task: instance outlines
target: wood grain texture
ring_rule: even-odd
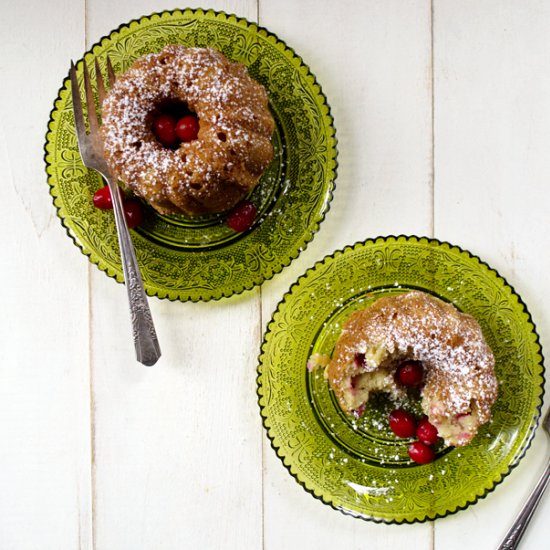
[[[93,287],[98,294],[93,305],[94,354],[96,539],[96,548],[182,548],[194,541],[210,548],[258,547],[261,540],[261,432],[256,410],[254,381],[255,357],[246,351],[256,347],[260,336],[258,322],[257,295],[220,304],[185,304],[151,301],[164,356],[154,368],[146,369],[130,360],[131,344],[125,342],[120,330],[112,330],[127,324],[125,312],[113,313],[113,305],[123,298],[123,288],[95,279]],[[105,345],[113,337],[121,343]]]
[[[82,49],[84,42],[83,2],[57,1],[52,11],[38,10],[29,3],[3,5],[0,30],[2,89],[0,93],[0,163],[4,200],[3,214],[0,218],[3,252],[1,281],[2,293],[0,384],[0,435],[2,442],[0,457],[0,546],[6,550],[34,548],[57,549],[91,549],[90,431],[87,261],[75,249],[57,220],[47,186],[43,160],[44,135],[53,101],[68,69],[70,56]],[[72,32],[51,32],[58,28],[61,11]]]
[[[467,248],[484,259],[513,285],[528,305],[541,335],[543,347],[548,341],[548,310],[546,297],[549,293],[550,239],[546,209],[550,174],[550,59],[547,53],[550,48],[550,5],[546,2],[478,2],[472,1],[462,2],[459,10],[454,2],[436,1],[434,11],[435,111],[435,221],[436,235]],[[457,549],[467,547],[496,548],[534,484],[548,457],[548,442],[545,434],[540,432],[534,445],[520,465],[496,491],[474,507],[436,524],[436,548]],[[539,522],[527,532],[521,548],[536,550],[545,547],[550,537],[550,526],[541,519],[550,510],[548,497],[538,514]]]
[[[31,3],[4,3],[0,25],[0,156],[5,202],[0,222],[5,255],[0,277],[4,310],[0,322],[3,346],[0,367],[0,548],[8,550],[120,550],[202,548],[244,549],[413,548],[431,550],[496,547],[536,481],[550,449],[546,436],[540,432],[520,465],[492,494],[467,510],[430,524],[397,526],[377,525],[346,517],[317,501],[296,483],[273,452],[261,426],[256,398],[256,367],[262,333],[278,301],[297,277],[321,257],[356,241],[385,234],[412,233],[446,239],[479,255],[505,276],[527,302],[545,347],[550,338],[547,308],[550,237],[548,222],[550,163],[550,3],[539,0],[450,1],[218,0],[187,5],[222,10],[259,22],[293,47],[318,78],[334,114],[339,144],[339,167],[335,198],[317,236],[296,261],[261,288],[232,299],[205,304],[186,304],[150,299],[163,353],[161,361],[149,370],[134,361],[125,289],[90,265],[66,235],[50,202],[42,157],[47,118],[71,59],[79,59],[86,48],[123,22],[169,7],[159,1],[52,0],[44,10]],[[548,494],[533,518],[521,548],[539,550],[550,537]]]
[[[290,285],[305,269],[335,250],[364,239],[391,234],[408,234],[429,235],[432,227],[432,180],[430,6],[429,2],[410,3],[377,1],[330,4],[323,10],[319,10],[315,1],[260,2],[260,23],[268,27],[298,52],[316,76],[327,98],[334,116],[338,142],[338,173],[334,198],[327,216],[318,234],[296,261],[279,276],[263,286],[263,307],[266,323],[277,302]]]
[[[233,299],[210,303],[185,304],[153,298],[149,300],[163,355],[158,364],[148,370],[132,361],[132,348],[124,288],[93,269],[92,276],[92,325],[94,421],[95,550],[164,548],[174,550],[184,548],[260,548],[262,537],[262,434],[255,394],[256,359],[261,335],[258,289]],[[95,0],[87,4],[87,31],[88,45],[123,22],[167,8],[160,2],[116,3]],[[257,12],[256,2],[213,2],[207,7],[232,13],[254,20]]]
[[[326,220],[313,241],[297,260],[279,276],[262,287],[262,310],[266,324],[281,297],[293,281],[315,262],[336,249],[366,238],[387,234],[409,233],[430,234],[432,217],[431,186],[431,69],[430,2],[409,3],[381,1],[329,3],[321,10],[315,1],[289,2],[260,2],[260,21],[298,52],[316,76],[328,98],[337,128],[339,164],[335,196]],[[409,526],[384,526],[353,519],[335,512],[305,492],[289,474],[265,441],[264,517],[266,550],[292,547],[304,549],[369,547],[374,549],[401,547],[406,539],[414,549],[430,549],[432,541],[431,523]]]

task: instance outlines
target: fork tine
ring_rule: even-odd
[[[104,81],[100,68],[99,63],[97,57],[94,58],[96,76],[97,88],[100,105],[101,107],[106,96],[106,93]]]
[[[107,54],[106,58],[108,75],[109,85],[111,88],[115,82],[116,78],[114,70],[109,56]]]
[[[81,97],[76,74],[76,68],[72,60],[71,61],[70,76],[73,108],[76,131],[79,148],[81,151],[85,150],[85,144],[86,133]]]
[[[90,130],[90,134],[94,135],[97,134],[99,126],[96,109],[95,106],[95,102],[88,69],[85,59],[83,59],[84,77],[85,90],[87,106],[89,128]]]

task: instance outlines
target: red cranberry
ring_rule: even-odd
[[[199,129],[199,123],[197,117],[192,115],[188,115],[179,119],[176,124],[175,128],[175,132],[178,138],[183,142],[189,142],[196,139],[198,135]]]
[[[359,368],[364,366],[365,362],[365,354],[363,353],[355,353],[354,356],[354,362],[355,366]]]
[[[254,204],[249,201],[244,200],[235,207],[229,214],[227,218],[227,225],[236,232],[243,232],[249,229],[252,225],[256,216],[256,208]]]
[[[158,140],[166,147],[172,147],[176,145],[178,140],[175,129],[176,125],[176,122],[173,116],[166,114],[161,114],[154,119],[153,124],[153,131]]]
[[[435,458],[435,453],[433,448],[419,441],[416,441],[411,444],[408,449],[408,453],[410,458],[415,462],[419,464],[427,464],[432,462]]]
[[[136,200],[131,199],[124,202],[123,206],[127,224],[130,229],[134,228],[140,224],[143,218],[143,213],[141,203]]]
[[[416,422],[414,416],[410,413],[402,409],[394,409],[389,416],[389,424],[391,429],[396,436],[404,438],[409,438],[414,436],[416,431]]]
[[[96,208],[103,209],[112,209],[113,207],[112,198],[109,187],[106,185],[99,189],[94,193],[93,198],[93,203]],[[123,198],[123,194],[120,188],[118,188],[121,198]]]
[[[438,430],[435,426],[431,424],[427,418],[423,418],[419,423],[416,431],[416,435],[419,440],[423,443],[427,445],[435,445],[439,438]]]
[[[413,361],[408,361],[403,363],[398,367],[397,372],[397,380],[402,384],[406,386],[418,386],[422,383],[424,371],[421,363]]]

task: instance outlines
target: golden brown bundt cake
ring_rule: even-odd
[[[161,213],[180,213],[192,215],[225,211],[233,206],[254,188],[273,157],[271,138],[274,126],[265,89],[250,77],[244,64],[230,62],[221,52],[207,48],[189,48],[170,44],[159,53],[145,55],[134,62],[128,71],[118,77],[102,106],[102,132],[106,159],[114,174],[129,188]],[[165,106],[177,103],[182,104],[199,118],[198,138],[170,149],[159,142],[152,130],[153,120]]]
[[[389,393],[396,397],[403,397],[404,389],[396,381],[395,373],[400,364],[407,361],[420,361],[424,368],[424,382],[421,390],[423,411],[448,445],[463,446],[472,439],[480,426],[491,419],[491,407],[497,397],[497,381],[494,371],[494,357],[482,334],[480,326],[472,316],[459,312],[454,306],[422,292],[411,292],[381,298],[368,308],[353,313],[345,323],[325,373],[342,409],[349,413],[357,409],[368,400],[371,392],[380,391]]]

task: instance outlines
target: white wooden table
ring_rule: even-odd
[[[0,402],[0,548],[5,550],[238,548],[251,549],[407,548],[439,550],[495,548],[541,472],[550,450],[542,431],[517,469],[491,494],[467,510],[432,523],[408,525],[380,525],[346,517],[311,497],[295,482],[272,451],[261,425],[256,396],[256,363],[263,331],[280,297],[303,271],[329,252],[368,237],[400,233],[433,236],[470,249],[506,277],[527,303],[545,346],[550,345],[550,1],[533,0],[354,0],[212,0],[208,5],[189,2],[190,7],[209,7],[234,13],[267,27],[295,49],[315,73],[331,105],[339,141],[339,173],[332,208],[315,239],[293,264],[263,286],[234,299],[196,304],[150,299],[163,349],[163,359],[152,369],[134,363],[124,288],[90,265],[62,230],[49,196],[43,162],[43,142],[50,110],[71,58],[78,59],[90,45],[124,21],[172,7],[157,0],[67,0],[3,2],[0,26],[0,162],[4,204],[0,218],[2,240]],[[542,502],[523,541],[522,549],[550,548],[549,496]]]

